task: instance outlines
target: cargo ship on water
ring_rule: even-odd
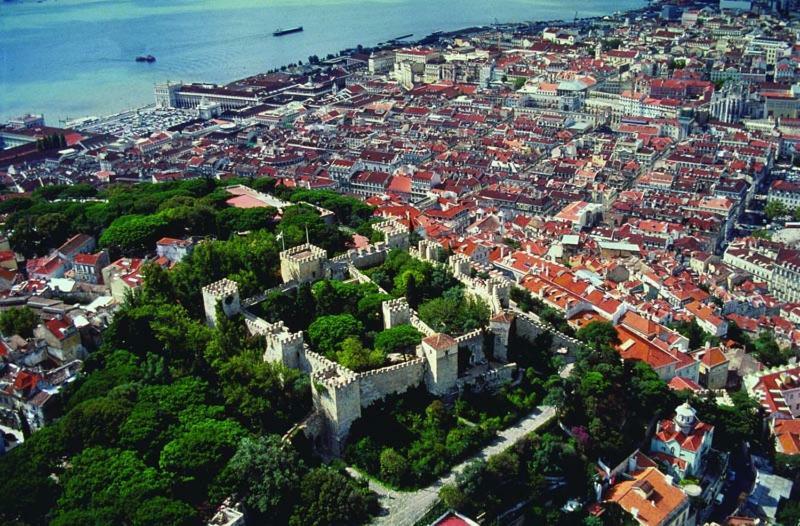
[[[298,26],[293,28],[283,29],[279,28],[277,29],[273,32],[273,36],[282,36],[298,32],[302,32],[303,30],[303,26]]]

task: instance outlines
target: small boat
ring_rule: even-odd
[[[137,62],[143,62],[152,63],[156,61],[156,58],[152,55],[143,55],[141,56],[137,56],[135,60]]]
[[[273,33],[273,36],[283,36],[289,34],[303,31],[303,26],[298,26],[292,28],[286,29],[277,28]]]

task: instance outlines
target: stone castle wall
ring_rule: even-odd
[[[487,361],[484,351],[484,345],[485,341],[484,332],[481,328],[455,338],[459,349],[467,349],[472,357],[470,361],[471,365],[483,363]]]
[[[522,336],[531,341],[543,333],[549,333],[552,337],[552,344],[553,348],[566,348],[571,356],[575,355],[577,351],[585,347],[583,343],[578,340],[558,331],[550,325],[537,320],[528,314],[516,311],[516,329],[517,335]]]
[[[514,363],[509,363],[496,368],[493,368],[477,376],[461,378],[458,383],[459,390],[463,390],[468,387],[473,390],[481,392],[486,391],[494,391],[511,382],[518,365]]]
[[[412,311],[410,318],[410,324],[422,333],[425,337],[433,335],[438,332],[434,330],[418,317],[415,312]]]
[[[381,400],[389,395],[402,393],[413,387],[417,386],[422,382],[426,363],[423,358],[417,357],[403,363],[361,373],[357,375],[360,391],[360,405],[364,409],[376,401]]]

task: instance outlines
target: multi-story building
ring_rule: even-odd
[[[800,184],[782,180],[778,180],[771,183],[768,193],[768,200],[773,201],[778,201],[784,204],[787,208],[792,209],[800,207]]]
[[[103,284],[102,269],[109,264],[109,258],[107,250],[103,250],[93,254],[80,254],[76,255],[73,261],[73,267],[74,279],[85,283],[96,284]]]
[[[694,524],[694,518],[691,512],[689,498],[684,491],[673,483],[672,477],[662,473],[654,462],[643,455],[639,454],[634,456],[628,461],[630,465],[609,489],[603,497],[604,503],[616,503],[632,518],[633,522],[645,526],[690,526]]]
[[[671,473],[681,479],[698,475],[702,469],[705,456],[711,448],[714,427],[697,419],[696,412],[686,401],[676,409],[673,419],[662,420],[657,426],[656,432],[651,441],[650,446],[652,458],[662,461],[668,465]]]
[[[165,237],[159,240],[156,244],[157,255],[170,261],[170,263],[177,263],[192,252],[195,244],[193,240],[189,239],[184,240]]]
[[[781,249],[778,254],[770,282],[770,289],[777,297],[783,301],[795,303],[800,301],[800,252],[789,249]]]
[[[770,420],[800,418],[800,365],[790,364],[750,375],[744,378],[744,385],[750,395],[758,401],[767,413]]]

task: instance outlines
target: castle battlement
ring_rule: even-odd
[[[251,335],[258,335],[269,336],[281,331],[286,330],[282,321],[279,321],[275,323],[270,323],[260,318],[250,315],[248,316],[245,312],[245,323]]]
[[[407,227],[398,221],[392,218],[391,218],[372,225],[372,229],[383,234],[385,244],[390,248],[408,248],[409,244],[409,233]]]
[[[314,372],[311,374],[311,378],[325,386],[327,388],[338,389],[346,387],[357,381],[356,377],[342,375],[340,372],[340,368],[333,366],[335,367],[327,367]]]
[[[382,221],[375,223],[371,225],[373,229],[382,233],[387,234],[403,234],[407,232],[407,228],[399,222],[392,218],[389,218]]]
[[[369,378],[375,376],[379,376],[387,373],[421,365],[425,363],[425,359],[421,357],[415,357],[401,363],[388,366],[359,373],[357,373],[356,378],[360,379]]]
[[[207,324],[212,327],[216,325],[217,317],[217,313],[216,308],[218,303],[221,304],[223,312],[227,317],[232,317],[239,313],[241,309],[238,284],[234,281],[224,278],[220,280],[207,285],[201,289],[206,320]]]
[[[312,282],[324,278],[328,261],[327,254],[325,250],[309,243],[306,243],[290,248],[281,252],[279,256],[280,260],[282,278],[285,283],[294,282],[304,283],[305,282]]]
[[[454,338],[457,343],[462,343],[483,334],[484,330],[479,328],[460,336]]]
[[[335,370],[337,375],[355,380],[356,373],[345,367],[310,349],[307,344],[303,344],[304,355],[307,362],[309,363],[311,371],[317,372]]]
[[[395,298],[397,299],[388,300],[383,303],[388,310],[393,311],[405,310],[410,308],[405,298]]]
[[[302,332],[291,333],[281,322],[281,326],[275,328],[277,332],[271,332],[265,335],[268,342],[277,342],[283,344],[290,344],[304,341]]]
[[[238,293],[238,284],[230,279],[225,278],[207,285],[202,288],[202,293],[212,295],[217,298],[222,298],[228,295]]]
[[[309,243],[305,243],[282,251],[279,256],[281,260],[290,260],[296,263],[303,263],[315,261],[321,259],[327,259],[327,254],[325,250]]]
[[[436,334],[436,331],[434,330],[422,320],[414,313],[412,311],[409,321],[410,324],[426,336],[430,336]]]

